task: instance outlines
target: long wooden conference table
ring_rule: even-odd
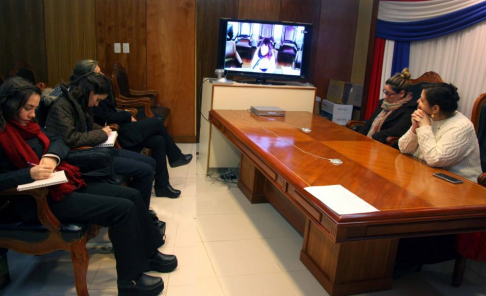
[[[286,117],[260,117],[243,110],[211,110],[209,119],[242,153],[238,186],[252,203],[270,202],[304,237],[300,259],[330,295],[348,295],[388,289],[392,288],[392,275],[399,238],[486,230],[486,189],[460,177],[465,183],[455,185],[432,176],[436,172],[445,172],[440,169],[429,167],[423,162],[323,118],[308,112],[287,112]],[[341,185],[378,210],[376,212],[339,215],[303,188],[310,186],[337,185]],[[316,156],[341,159],[343,163],[339,166]],[[311,133],[304,133],[300,128],[311,128]]]

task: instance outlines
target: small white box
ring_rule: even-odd
[[[322,106],[320,115],[329,119],[337,124],[344,125],[350,120],[352,116],[353,106],[351,105],[343,105],[334,103],[327,100],[322,100]]]

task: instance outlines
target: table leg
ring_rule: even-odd
[[[384,239],[339,243],[334,243],[312,222],[308,220],[304,234],[304,242],[300,258],[304,264],[326,290],[329,294],[334,296],[358,294],[376,291],[391,289],[392,285],[392,276],[395,258],[398,246],[398,239]]]

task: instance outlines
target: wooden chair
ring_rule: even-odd
[[[3,200],[2,211],[9,211],[12,203],[24,199],[35,199],[37,207],[37,213],[40,224],[27,224],[22,222],[0,225],[0,248],[6,248],[17,252],[34,255],[41,255],[60,250],[70,251],[74,270],[76,290],[78,295],[84,296],[89,295],[86,282],[86,278],[89,260],[86,244],[89,239],[97,235],[100,228],[99,226],[76,223],[62,224],[51,211],[48,205],[47,198],[48,188],[41,188],[19,192],[14,188],[0,192],[0,200]]]
[[[37,83],[36,76],[34,71],[27,63],[22,60],[18,60],[20,61],[15,62],[14,67],[10,72],[10,77],[12,77],[16,76],[21,77],[29,81],[33,84],[40,88],[41,92],[42,91],[47,87],[46,83],[42,82]]]
[[[411,85],[409,90],[412,94],[412,99],[416,101],[420,98],[423,87],[427,84],[432,83],[442,83],[443,81],[439,74],[431,71],[425,73],[419,77],[415,79],[411,79]],[[356,131],[358,127],[365,125],[365,121],[351,120],[346,123],[346,127]],[[398,141],[399,137],[389,137],[385,140],[387,145],[392,146]]]
[[[137,91],[129,88],[128,76],[124,67],[120,63],[116,62],[112,73],[112,79],[114,87],[114,93],[117,104],[119,108],[136,108],[138,111],[138,115],[140,119],[151,117],[157,117],[163,119],[166,126],[170,115],[170,109],[165,107],[159,106],[158,99],[158,92],[154,90]]]
[[[481,162],[483,173],[478,176],[477,183],[485,187],[486,187],[486,92],[477,97],[472,111],[471,120],[473,122],[480,146],[480,150]],[[452,278],[452,284],[455,288],[461,286],[463,279],[465,271],[467,258],[460,256],[455,260],[454,270]]]

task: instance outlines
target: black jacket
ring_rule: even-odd
[[[131,112],[118,110],[116,106],[116,103],[112,94],[109,94],[107,98],[101,101],[97,107],[93,107],[94,120],[97,124],[102,125],[113,123],[119,124],[127,123],[131,122],[131,116],[132,118]]]
[[[109,136],[103,131],[101,126],[93,122],[93,117],[90,107],[88,113],[84,113],[80,105],[70,94],[65,88],[61,88],[63,93],[60,97],[52,96],[47,92],[43,92],[43,99],[48,107],[48,113],[45,124],[46,129],[53,133],[61,136],[66,144],[71,148],[76,148],[84,146],[96,146],[106,141]]]
[[[413,112],[417,109],[417,102],[412,99],[412,100],[392,112],[385,120],[382,125],[381,130],[373,135],[372,138],[383,143],[387,142],[386,141],[387,137],[400,137],[406,133],[411,126],[411,116]],[[384,100],[383,99],[379,101],[377,108],[370,119],[366,122],[364,126],[360,127],[357,131],[363,135],[367,135],[370,129],[373,122],[378,115],[382,110],[381,106]]]

